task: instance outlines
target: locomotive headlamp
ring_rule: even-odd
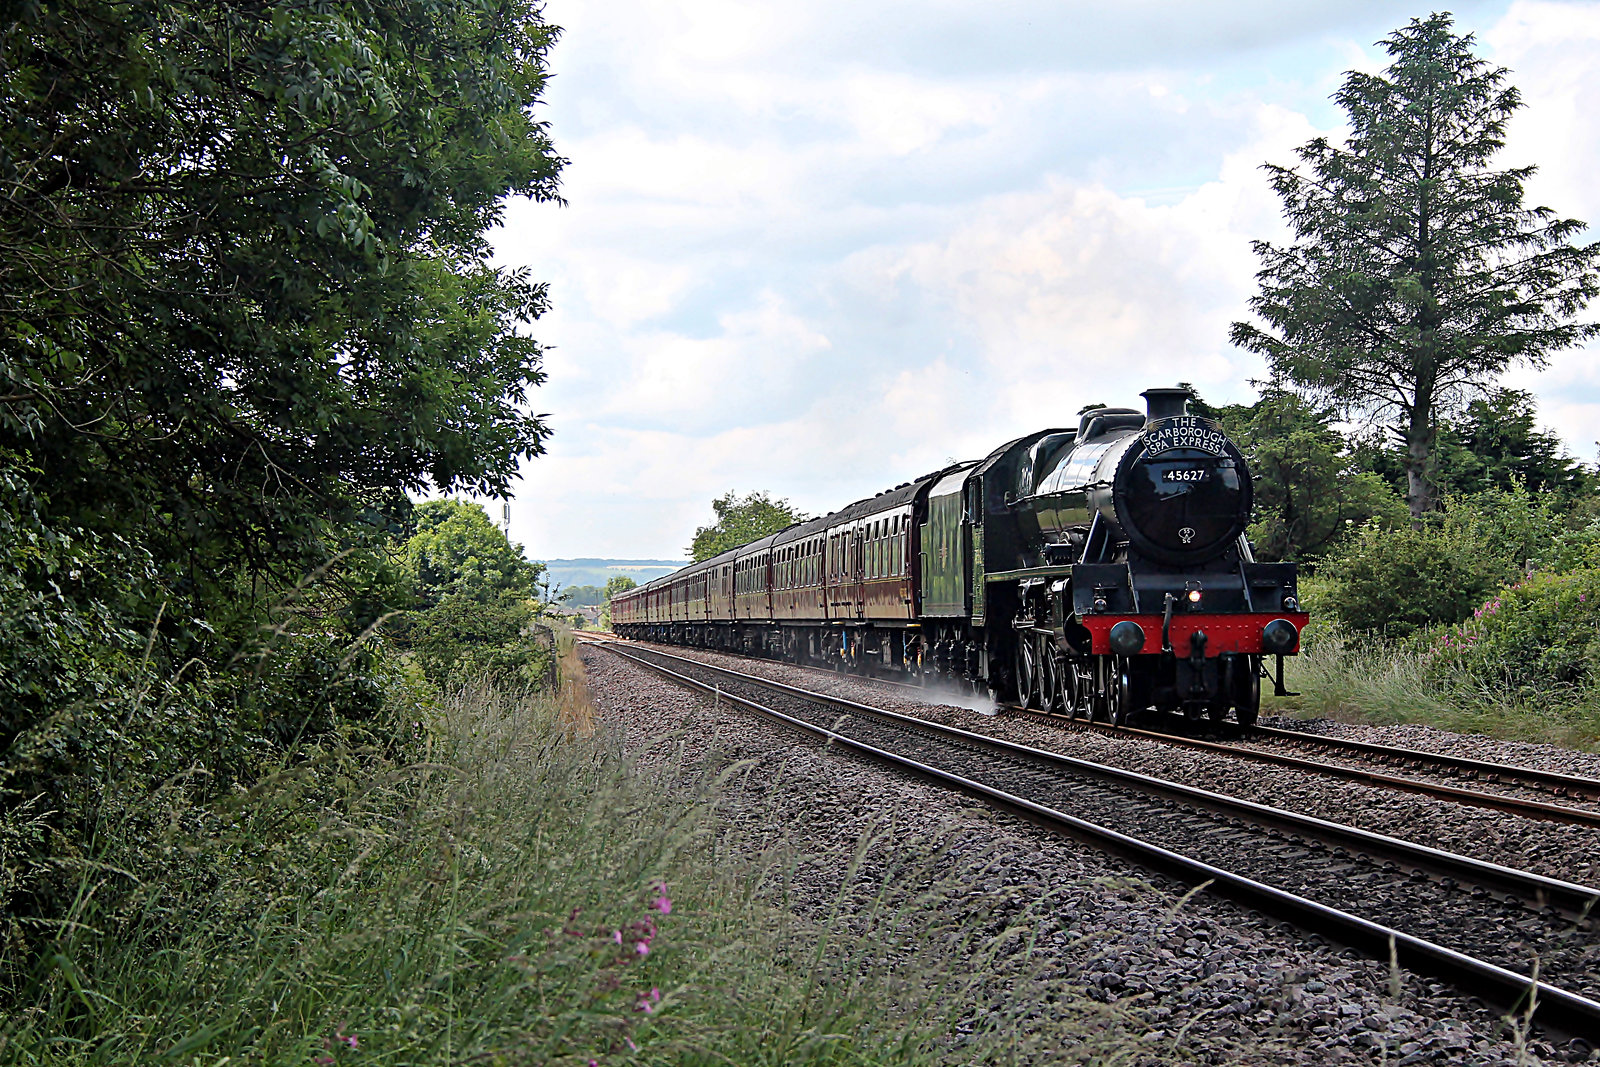
[[[1290,612],[1299,612],[1299,604],[1296,598],[1292,596],[1285,596],[1282,602],[1283,610]]]
[[[1109,645],[1113,653],[1124,656],[1137,654],[1144,648],[1146,637],[1144,630],[1137,622],[1125,619],[1112,627],[1109,633]]]
[[[1198,589],[1190,589],[1187,594],[1188,600],[1192,603],[1198,604],[1202,598],[1202,592]]]
[[[1266,625],[1261,633],[1261,645],[1263,652],[1271,654],[1283,654],[1289,652],[1294,646],[1298,638],[1298,631],[1294,624],[1284,619],[1276,619]]]
[[[1092,607],[1095,612],[1105,612],[1108,608],[1108,603],[1107,599],[1103,594],[1097,593],[1093,600]]]
[[[1190,581],[1186,583],[1186,590],[1185,597],[1191,609],[1199,606],[1202,599],[1202,590],[1199,582],[1195,581]]]

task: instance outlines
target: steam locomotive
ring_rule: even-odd
[[[1009,442],[979,461],[961,462],[690,566],[613,599],[613,626],[622,636],[761,655],[855,671],[955,681],[1034,707],[1123,724],[1149,708],[1254,724],[1264,678],[1283,690],[1283,656],[1296,654],[1307,617],[1298,604],[1295,564],[1255,562],[1244,532],[1251,512],[1252,482],[1244,457],[1214,420],[1187,413],[1193,391],[1180,387],[1145,390],[1146,410],[1099,408],[1084,412],[1076,429],[1046,429]]]

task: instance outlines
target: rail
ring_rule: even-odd
[[[1546,1027],[1584,1037],[1600,1032],[1600,1002],[1387,924],[1366,918],[1136,836],[1092,822],[983,779],[983,773],[961,773],[937,763],[958,750],[981,750],[1003,758],[1002,774],[1016,777],[1015,768],[1024,764],[1136,789],[1158,804],[1213,814],[1222,834],[1241,821],[1267,830],[1277,851],[1313,838],[1339,851],[1342,868],[1357,863],[1376,870],[1388,865],[1426,872],[1453,893],[1460,881],[1480,887],[1480,894],[1460,893],[1463,899],[1479,900],[1483,890],[1504,896],[1488,908],[1502,907],[1506,895],[1552,919],[1556,915],[1584,930],[1599,891],[1182,785],[1031,748],[652,650],[642,654],[612,645],[609,650],[680,684],[709,693],[839,746],[936,781],[1192,885],[1209,883],[1216,892],[1386,960],[1391,957],[1415,971],[1437,977],[1511,1010],[1530,1010]],[[825,726],[730,691],[717,680],[767,691],[784,699],[847,713],[854,724],[878,723],[939,740],[943,748],[930,748],[923,759],[844,731],[841,721]],[[1480,920],[1481,930],[1496,930],[1507,921],[1504,914]],[[714,681],[693,678],[683,670],[708,674]]]

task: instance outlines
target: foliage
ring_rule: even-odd
[[[1574,520],[1582,517],[1576,513],[1569,513],[1566,517],[1567,527],[1555,533],[1549,542],[1539,549],[1533,560],[1534,569],[1553,574],[1564,574],[1581,570],[1600,569],[1600,520],[1592,519],[1574,525]]]
[[[1537,401],[1532,394],[1520,390],[1497,388],[1469,402],[1457,417],[1443,423],[1437,431],[1432,480],[1445,492],[1453,495],[1477,493],[1493,489],[1521,489],[1534,493],[1557,491],[1576,502],[1595,492],[1595,475],[1567,454],[1558,434],[1538,429]],[[1393,450],[1380,434],[1366,434],[1353,442],[1353,455],[1362,468],[1374,472],[1402,492],[1406,484],[1404,453]]]
[[[961,1024],[960,1062],[1011,1062],[1025,1019],[1051,1021],[1054,1040],[1102,1048],[1109,1062],[1118,1046],[1145,1047],[1172,1063],[1185,1051],[1152,1041],[1113,1007],[1088,1001],[1036,961],[1006,972],[988,961],[1008,930],[963,931],[945,913],[985,907],[985,857],[932,857],[857,872],[865,905],[811,921],[752,893],[765,872],[787,885],[787,867],[766,872],[744,860],[761,846],[720,836],[713,812],[734,792],[692,766],[671,779],[702,783],[664,799],[660,780],[634,774],[605,737],[571,737],[551,701],[474,687],[429,705],[396,690],[391,729],[422,719],[428,728],[392,760],[335,743],[302,766],[273,775],[211,820],[175,804],[137,889],[121,909],[107,904],[89,877],[74,913],[12,997],[29,1010],[0,1014],[0,1047],[8,1061],[81,1066],[132,1062],[649,1064],[913,1065],[946,1062],[948,1036]],[[821,862],[849,868],[856,842],[844,842]],[[1049,914],[1044,900],[1018,918],[1020,935]],[[994,891],[993,908],[1011,907],[1016,894]]]
[[[567,586],[562,592],[566,595],[564,603],[572,607],[597,606],[605,602],[607,598],[603,587],[591,585]]]
[[[153,797],[191,813],[252,787],[330,737],[366,729],[393,662],[367,631],[406,595],[404,567],[385,551],[411,513],[409,492],[457,487],[500,493],[548,433],[526,402],[542,378],[540,346],[520,328],[543,312],[547,292],[522,272],[493,267],[484,236],[510,192],[553,200],[561,163],[534,114],[554,33],[532,0],[279,4],[57,1],[8,6],[0,48],[0,607],[0,903],[8,965],[71,905],[73,872],[102,863],[109,819],[141,828],[121,838],[154,850],[165,832]],[[159,861],[131,846],[113,862],[141,874]],[[130,878],[101,887],[110,908],[137,884]]]
[[[1447,500],[1444,512],[1430,515],[1421,526],[1386,529],[1369,522],[1346,547],[1326,561],[1319,573],[1321,591],[1311,608],[1329,612],[1339,623],[1353,630],[1403,638],[1431,624],[1461,622],[1494,590],[1518,579],[1563,528],[1558,501],[1552,494],[1536,498],[1524,493],[1493,492]]]
[[[491,267],[483,232],[498,220],[506,192],[552,199],[561,162],[530,110],[544,87],[544,54],[555,36],[530,0],[265,6],[168,0],[110,5],[66,1],[14,9],[0,60],[0,440],[50,472],[52,509],[84,525],[131,530],[200,588],[237,568],[298,578],[337,551],[338,525],[404,512],[403,490],[461,487],[503,493],[520,457],[540,453],[546,427],[526,410],[528,387],[541,381],[539,345],[514,329],[545,309],[545,290],[521,273]]]
[[[1594,476],[1567,453],[1557,433],[1538,430],[1536,400],[1528,391],[1497,389],[1469,402],[1462,418],[1441,428],[1438,435],[1438,480],[1441,488],[1450,493],[1479,493],[1490,490],[1523,490],[1530,493],[1559,492],[1573,496],[1590,492],[1595,488]]]
[[[1592,690],[1600,685],[1600,569],[1584,569],[1565,574],[1536,573],[1487,597],[1466,621],[1432,635],[1435,677],[1456,681],[1465,678],[1486,687],[1504,687],[1535,698],[1563,691]]]
[[[637,582],[631,577],[624,575],[616,575],[607,580],[604,590],[604,600],[608,604],[613,598],[621,593],[637,588]]]
[[[742,497],[732,492],[714,499],[712,507],[717,517],[712,524],[696,529],[692,543],[687,550],[694,562],[701,562],[724,552],[777,532],[793,524],[804,521],[809,517],[794,509],[785,499],[773,501],[766,492],[754,492]]]
[[[1233,325],[1233,342],[1267,356],[1276,376],[1378,417],[1405,447],[1406,495],[1414,522],[1437,504],[1433,475],[1437,412],[1515,363],[1541,363],[1547,353],[1593,337],[1600,326],[1568,322],[1600,289],[1600,245],[1572,246],[1584,224],[1523,205],[1523,187],[1534,168],[1491,169],[1509,118],[1522,104],[1516,89],[1505,84],[1507,72],[1472,55],[1473,37],[1454,34],[1449,14],[1436,14],[1398,30],[1381,43],[1394,60],[1380,76],[1351,71],[1335,98],[1347,114],[1353,131],[1342,149],[1318,137],[1297,152],[1308,173],[1281,166],[1267,167],[1297,238],[1289,248],[1258,241],[1260,291],[1250,306],[1266,327],[1243,322]]]
[[[1334,548],[1356,528],[1372,523],[1385,530],[1404,520],[1405,506],[1379,476],[1359,469],[1334,425],[1334,409],[1314,407],[1295,393],[1269,388],[1255,405],[1233,405],[1217,410],[1216,416],[1244,453],[1254,476],[1254,520],[1248,532],[1257,557],[1265,560],[1314,559]]]
[[[543,565],[525,560],[520,545],[513,545],[478,504],[445,499],[426,502],[416,507],[416,531],[406,543],[404,551],[418,605],[404,616],[396,630],[400,647],[412,651],[426,676],[439,686],[489,675],[532,685],[540,683],[548,673],[551,650],[532,628],[541,606],[537,601]]]
[[[522,600],[533,598],[544,565],[526,560],[520,545],[512,545],[479,504],[443,498],[418,505],[415,514],[416,531],[405,544],[404,555],[415,584],[415,593],[420,606],[427,608],[452,595],[486,603],[508,598]]]
[[[1306,633],[1301,653],[1286,662],[1287,683],[1294,696],[1264,698],[1274,711],[1349,722],[1384,724],[1419,723],[1450,732],[1472,733],[1593,750],[1600,746],[1600,696],[1593,689],[1571,693],[1552,686],[1524,694],[1501,685],[1487,686],[1463,674],[1443,669],[1434,649],[1441,628],[1420,632],[1408,641],[1398,642],[1328,627],[1325,619],[1314,622]]]

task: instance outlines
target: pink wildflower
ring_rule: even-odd
[[[614,931],[613,938],[616,944],[620,945],[623,944],[623,936],[621,930]]]
[[[624,1037],[624,1040],[630,1051],[637,1052],[638,1048],[631,1038]]]
[[[637,943],[636,948],[638,955],[643,956],[650,952],[648,939],[642,939]]]
[[[665,915],[670,913],[672,909],[672,901],[664,894],[657,896],[653,906],[658,913]]]

